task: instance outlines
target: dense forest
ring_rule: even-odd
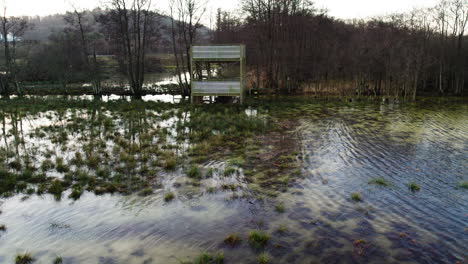
[[[468,3],[463,0],[442,0],[433,8],[415,9],[411,12],[367,19],[358,19],[346,21],[329,16],[325,10],[316,9],[313,3],[307,0],[242,0],[240,14],[218,10],[213,29],[201,24],[209,15],[206,11],[206,2],[195,0],[171,0],[169,14],[163,15],[157,13],[149,0],[112,0],[108,5],[92,10],[73,10],[65,14],[46,17],[10,17],[5,14],[0,18],[1,41],[0,92],[4,95],[15,93],[21,95],[25,84],[43,82],[62,84],[63,93],[67,93],[67,86],[73,83],[92,83],[92,93],[98,96],[103,93],[101,83],[114,71],[126,77],[129,93],[138,96],[145,94],[143,84],[146,73],[169,70],[178,76],[178,89],[182,95],[189,95],[190,45],[200,43],[242,43],[247,45],[248,89],[262,93],[290,94],[311,93],[318,95],[330,94],[344,96],[381,96],[414,99],[419,95],[465,96],[468,84],[468,37],[466,33],[468,18]],[[170,62],[163,62],[155,54],[171,54]]]

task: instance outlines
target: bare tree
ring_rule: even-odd
[[[111,10],[107,22],[111,29],[116,32],[114,41],[119,42],[121,60],[130,83],[130,88],[132,93],[136,98],[140,98],[143,93],[143,88],[145,68],[145,60],[147,53],[147,49],[150,43],[157,41],[153,38],[157,37],[156,18],[155,13],[151,12],[151,0],[111,0],[110,4]]]
[[[190,48],[198,39],[198,31],[202,26],[200,22],[206,11],[206,1],[194,0],[170,0],[171,34],[173,50],[176,62],[176,72],[181,93],[184,97],[190,95],[190,75],[191,70],[190,58],[191,60]]]
[[[15,85],[16,91],[18,95],[22,95],[22,91],[20,83],[18,79],[18,67],[16,57],[16,53],[17,41],[22,37],[25,32],[33,27],[26,19],[17,17],[7,17],[7,8],[5,4],[3,4],[3,13],[0,19],[0,24],[1,35],[3,43],[5,63],[4,67],[5,67],[4,73],[0,77],[0,93],[4,95],[8,95],[9,91],[9,86],[11,82]]]
[[[81,10],[73,4],[71,4],[73,11],[66,14],[64,19],[74,32],[75,31],[79,39],[83,59],[86,64],[86,70],[88,77],[91,81],[93,89],[93,96],[100,97],[102,93],[101,82],[102,76],[101,78],[100,66],[97,59],[96,48],[96,44],[101,38],[100,34],[91,26],[91,23],[94,18],[87,11]]]

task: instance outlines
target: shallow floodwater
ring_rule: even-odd
[[[65,263],[177,263],[193,259],[202,252],[224,252],[225,263],[257,263],[256,257],[264,251],[269,255],[271,263],[454,263],[467,261],[468,191],[459,184],[468,181],[468,104],[461,102],[448,104],[430,103],[390,105],[377,103],[348,105],[303,101],[277,110],[256,105],[238,111],[244,111],[246,118],[258,117],[291,123],[280,128],[286,131],[281,137],[265,140],[260,147],[275,153],[275,144],[294,146],[294,162],[298,164],[296,176],[278,195],[260,196],[243,195],[255,192],[253,188],[268,188],[251,181],[246,175],[247,169],[240,167],[237,173],[226,177],[221,174],[229,162],[220,158],[204,161],[201,166],[205,168],[214,168],[214,176],[202,179],[198,184],[190,184],[184,169],[179,167],[172,171],[158,171],[158,187],[154,187],[154,193],[146,196],[135,194],[110,194],[98,195],[87,191],[76,201],[68,198],[69,190],[59,200],[50,194],[36,195],[17,194],[0,200],[0,223],[7,227],[6,232],[0,232],[0,263],[11,263],[17,254],[28,252],[40,263],[51,263],[56,256],[62,256]],[[24,116],[24,134],[60,122],[58,118],[45,118],[48,112]],[[262,230],[271,236],[264,249],[254,249],[249,246],[247,234],[252,230]],[[27,148],[54,148],[54,141],[38,140],[25,136]],[[224,238],[230,233],[237,233],[243,241],[234,246],[224,244]],[[207,187],[219,187],[224,184],[234,184],[239,187],[231,190],[219,188],[214,191],[207,191]],[[163,120],[154,126],[169,127],[181,118]],[[172,190],[176,198],[169,202],[164,201],[164,194]],[[69,140],[66,152],[80,147],[77,142]],[[420,191],[411,191],[407,185],[413,182],[420,187]],[[358,193],[362,201],[353,201],[351,193]],[[183,153],[191,142],[181,142]],[[383,180],[385,185],[373,184],[375,179]],[[0,144],[6,144],[13,137],[6,137]],[[274,209],[280,204],[285,210]],[[7,131],[13,128],[7,123]]]

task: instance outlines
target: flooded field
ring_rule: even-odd
[[[325,102],[309,99],[292,99],[260,100],[243,106],[212,104],[194,106],[171,97],[149,98],[141,102],[108,98],[101,102],[80,99],[38,98],[0,100],[0,263],[14,263],[15,258],[29,256],[39,263],[52,263],[60,258],[65,263],[393,263],[466,263],[468,255],[468,103],[459,100],[454,102],[436,99],[400,104]]]

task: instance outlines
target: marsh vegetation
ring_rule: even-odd
[[[57,97],[1,99],[0,126],[0,259],[22,263],[34,260],[47,263],[113,262],[118,263],[237,263],[248,262],[267,263],[309,261],[330,262],[339,258],[353,258],[363,262],[390,261],[403,262],[460,261],[465,243],[462,209],[466,203],[466,169],[463,165],[466,155],[467,104],[432,99],[397,105],[363,102],[326,101],[307,98],[264,98],[241,105],[169,103],[117,100],[109,102]]]

